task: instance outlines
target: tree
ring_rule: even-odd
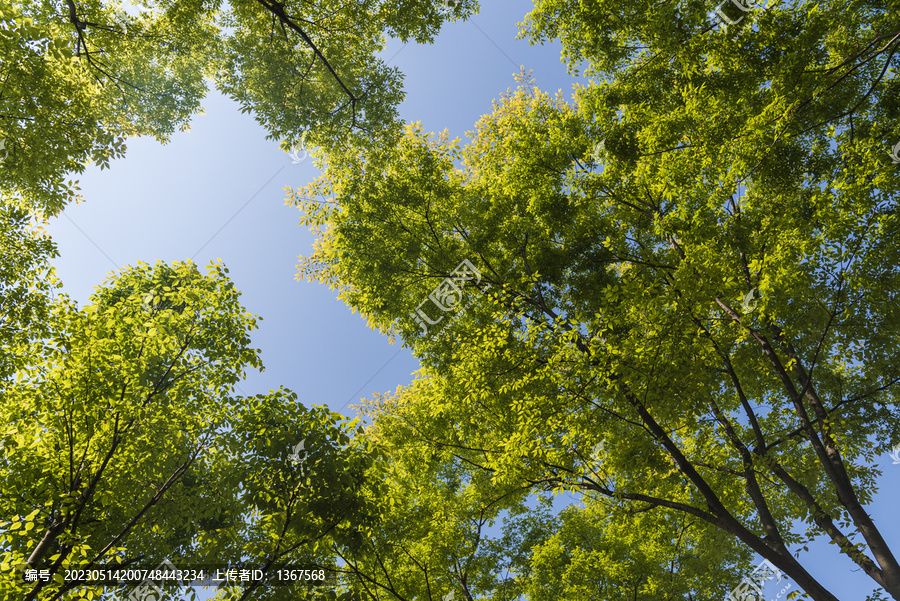
[[[110,159],[123,156],[126,136],[151,135],[164,142],[175,129],[186,129],[189,116],[200,109],[199,101],[205,94],[203,49],[216,47],[209,14],[170,9],[165,15],[153,18],[146,12],[139,17],[128,17],[108,3],[91,0],[85,3],[11,2],[0,2],[0,35],[2,86],[0,90],[0,158],[0,188],[4,202],[50,215],[57,213],[68,201],[80,199],[76,183],[63,181],[66,173],[81,172],[89,159],[106,168]]]
[[[897,124],[895,16],[882,5],[811,5],[747,10],[741,36],[720,30],[701,6],[640,2],[624,8],[602,0],[588,5],[556,0],[541,3],[529,17],[532,39],[559,35],[570,61],[583,60],[606,81],[578,88],[572,105],[523,82],[480,121],[464,152],[443,134],[434,140],[412,125],[397,145],[329,161],[321,180],[290,195],[319,234],[315,252],[300,263],[300,276],[328,283],[380,330],[398,332],[419,357],[441,393],[412,400],[416,440],[454,447],[454,456],[488,473],[495,485],[535,486],[582,493],[590,519],[601,524],[616,511],[652,514],[650,538],[689,517],[705,525],[696,534],[702,548],[717,531],[776,566],[813,600],[835,599],[798,558],[815,537],[824,536],[853,568],[868,574],[877,590],[900,600],[900,565],[866,508],[876,487],[874,456],[898,440],[898,265],[897,172],[888,158]],[[592,451],[602,442],[606,452],[600,472],[593,471]],[[454,416],[440,429],[430,429],[423,417]],[[699,597],[687,579],[682,598]],[[733,570],[728,589],[748,573]]]
[[[1,0],[0,5],[0,185],[3,201],[53,216],[70,200],[80,200],[76,183],[63,181],[66,173],[82,172],[87,160],[107,168],[110,159],[124,156],[126,137],[149,135],[164,143],[176,129],[184,131],[206,93],[206,76],[270,130],[272,138],[286,138],[286,144],[303,140],[326,148],[373,140],[395,128],[397,104],[402,100],[401,75],[375,55],[383,49],[386,35],[428,43],[445,17],[437,4],[358,3],[238,0],[222,10],[221,1],[171,0],[140,3],[145,10],[130,16],[116,3],[93,0],[70,0],[49,2]],[[473,8],[455,7],[454,16],[470,15]]]
[[[55,244],[38,228],[30,227],[28,218],[24,211],[11,207],[0,207],[0,392],[7,384],[7,380],[17,368],[22,366],[24,358],[15,354],[12,349],[46,333],[44,326],[47,319],[51,301],[50,294],[59,286],[48,260],[58,255]]]
[[[490,449],[472,449],[464,433],[476,427],[470,423],[458,423],[459,414],[443,395],[441,378],[422,378],[391,396],[379,395],[362,406],[363,413],[377,418],[364,434],[388,459],[376,469],[387,481],[385,508],[372,537],[351,555],[340,555],[346,564],[340,570],[343,585],[359,599],[489,599],[494,600],[616,598],[663,599],[684,598],[719,600],[728,592],[723,585],[736,569],[735,558],[746,560],[751,555],[724,534],[690,516],[628,511],[627,507],[595,499],[584,512],[569,506],[555,518],[549,512],[550,498],[538,485],[526,482],[497,483],[495,470],[483,468],[483,459]],[[502,537],[491,537],[487,529],[503,519]],[[538,507],[527,507],[528,496],[537,492]]]
[[[153,569],[165,559],[180,567],[246,562],[268,571],[286,563],[331,565],[330,554],[324,551],[332,542],[352,548],[366,528],[373,503],[361,491],[371,456],[359,447],[349,448],[352,424],[321,406],[305,408],[294,393],[282,389],[246,399],[232,395],[247,366],[261,368],[257,350],[248,347],[256,318],[244,310],[223,265],[212,264],[206,277],[191,262],[126,268],[93,294],[90,305],[80,309],[63,295],[50,312],[47,335],[12,349],[27,359],[4,389],[1,412],[10,417],[1,434],[5,453],[0,464],[0,571],[0,599],[70,599],[100,596],[101,588],[65,578],[65,570],[113,565]],[[292,589],[240,590],[222,590],[224,598],[297,599]],[[290,450],[304,437],[308,451],[299,467],[289,461]],[[48,570],[51,581],[26,582],[21,572],[26,569]],[[113,586],[106,594],[125,595],[134,584]]]
[[[221,90],[241,103],[243,111],[254,112],[258,121],[270,131],[269,139],[284,138],[286,144],[303,141],[322,147],[325,152],[377,145],[398,130],[397,105],[403,100],[402,75],[396,67],[390,68],[376,55],[384,49],[386,35],[404,42],[430,43],[445,19],[466,17],[474,12],[474,2],[457,2],[450,14],[442,12],[439,2],[387,2],[374,0],[352,4],[326,0],[313,4],[291,0],[242,0],[231,4],[233,10],[223,18],[223,25],[236,28],[235,34],[226,41],[226,56],[217,80]]]

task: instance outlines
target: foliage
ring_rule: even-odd
[[[401,74],[376,56],[384,47],[386,34],[404,41],[430,42],[444,18],[437,4],[368,2],[348,4],[325,0],[313,4],[298,1],[234,0],[224,9],[220,0],[163,0],[143,3],[126,13],[118,3],[95,0],[0,0],[0,185],[3,201],[54,216],[71,200],[80,200],[77,183],[63,179],[67,173],[82,172],[88,160],[108,168],[110,160],[124,156],[126,137],[150,135],[165,144],[175,130],[185,131],[191,116],[202,111],[200,103],[207,91],[206,76],[269,129],[271,138],[285,138],[285,144],[304,141],[327,148],[374,140],[395,130],[396,106],[402,99]],[[474,4],[456,6],[452,19],[473,13]]]
[[[411,125],[397,145],[351,153],[327,162],[322,178],[289,196],[319,235],[313,254],[301,261],[300,276],[339,288],[341,298],[383,332],[397,332],[421,360],[437,394],[411,397],[409,445],[454,449],[453,456],[490,476],[491,485],[564,490],[582,495],[585,513],[599,528],[619,511],[653,514],[642,526],[646,540],[663,540],[688,517],[697,520],[696,548],[718,545],[723,534],[744,550],[723,552],[720,586],[733,587],[750,571],[748,550],[772,562],[814,600],[835,599],[797,559],[821,535],[877,588],[900,600],[900,567],[867,509],[880,474],[873,457],[900,438],[897,403],[900,282],[897,207],[898,175],[888,156],[897,126],[895,17],[884,4],[768,6],[748,13],[739,39],[717,27],[700,4],[544,1],[529,17],[533,39],[559,36],[571,61],[582,60],[607,79],[576,88],[573,103],[550,97],[525,80],[483,117],[463,151],[444,134],[432,138]],[[474,299],[463,316],[423,332],[413,318],[432,292]],[[608,552],[651,583],[660,554],[648,562],[612,544]],[[697,597],[699,574],[680,567],[672,577],[679,598]],[[461,283],[453,267],[469,259],[483,275]],[[556,541],[536,550],[536,566],[565,544],[564,527]],[[600,574],[615,574],[600,555],[585,561]],[[604,441],[607,455],[596,472],[590,455]],[[440,415],[444,427],[425,427]],[[654,599],[651,585],[639,594]]]
[[[323,407],[304,408],[291,391],[279,390],[246,399],[232,395],[247,366],[261,368],[257,350],[248,347],[256,318],[244,310],[222,264],[213,264],[205,277],[189,262],[125,268],[96,291],[87,307],[79,308],[63,294],[49,312],[48,335],[11,349],[29,358],[3,392],[1,412],[10,417],[1,434],[5,452],[0,467],[0,571],[0,599],[83,598],[100,592],[64,579],[65,568],[113,565],[154,568],[165,559],[181,567],[245,561],[256,567],[316,561],[327,565],[330,543],[353,547],[366,523],[370,503],[360,491],[370,458],[361,448],[348,449],[350,425]],[[309,459],[299,468],[289,463],[290,448],[305,436]],[[49,570],[52,582],[25,583],[21,573],[26,568]],[[107,594],[127,595],[127,588],[118,587]],[[284,599],[284,590],[277,595],[257,598]]]
[[[386,35],[404,42],[430,43],[445,19],[466,18],[478,7],[474,2],[457,2],[450,14],[443,13],[438,2],[389,2],[374,0],[352,3],[323,0],[313,3],[290,0],[281,3],[270,0],[239,0],[231,3],[231,10],[224,15],[222,24],[235,30],[225,43],[226,55],[217,76],[220,89],[242,104],[242,111],[253,111],[258,121],[270,131],[269,138],[284,139],[283,146],[305,142],[328,150],[378,146],[380,141],[395,134],[398,120],[396,106],[403,100],[402,75],[396,67],[390,68],[378,54],[384,50]]]
[[[5,381],[26,359],[10,351],[45,332],[44,327],[49,311],[50,293],[59,286],[52,267],[48,266],[48,259],[58,255],[55,244],[38,228],[30,227],[27,215],[22,211],[13,207],[0,207],[0,381],[5,387]]]
[[[675,598],[692,598],[724,599],[729,591],[725,585],[739,566],[734,560],[741,557],[745,562],[750,554],[736,551],[734,541],[728,540],[727,535],[684,515],[657,513],[632,513],[593,499],[584,510],[570,507],[561,512],[559,527],[538,544],[530,548],[531,564],[522,571],[530,576],[524,589],[527,598],[542,601],[553,599],[578,600],[597,595],[609,598],[624,593],[630,598],[666,599]]]
[[[381,522],[371,540],[352,557],[346,557],[342,583],[360,598],[432,599],[463,598],[500,600],[511,599],[556,599],[613,598],[625,591],[643,599],[686,598],[689,590],[695,599],[719,599],[725,594],[724,583],[736,568],[733,559],[748,556],[724,535],[694,519],[649,512],[634,513],[593,496],[584,511],[570,505],[553,518],[549,495],[538,493],[536,508],[528,497],[541,489],[533,483],[496,484],[493,470],[480,464],[491,452],[470,443],[474,425],[458,423],[459,414],[445,399],[440,378],[422,378],[391,396],[378,395],[362,407],[366,414],[379,416],[364,435],[389,458],[380,471],[386,479],[388,501]],[[502,518],[502,536],[491,537],[488,530]]]
[[[0,91],[0,139],[3,143],[0,182],[4,201],[53,216],[69,201],[80,199],[76,183],[63,181],[66,173],[82,172],[88,160],[107,168],[111,159],[123,156],[127,136],[151,135],[165,143],[176,128],[186,130],[189,116],[200,109],[199,103],[206,90],[203,80],[204,49],[216,47],[209,14],[194,12],[176,2],[162,15],[152,16],[147,10],[137,17],[127,17],[115,4],[91,0],[82,2],[0,1],[0,71],[3,81]]]

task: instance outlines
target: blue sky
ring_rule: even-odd
[[[130,138],[126,155],[102,172],[94,165],[77,175],[86,203],[71,206],[47,228],[59,246],[61,257],[54,263],[69,295],[84,304],[92,290],[114,269],[137,262],[182,261],[189,258],[202,267],[221,257],[247,309],[263,317],[252,344],[261,349],[266,372],[250,375],[240,388],[248,395],[283,386],[294,389],[306,404],[326,404],[338,411],[374,391],[384,392],[410,382],[419,364],[408,351],[392,345],[381,334],[370,331],[361,317],[351,313],[326,286],[294,281],[298,254],[309,254],[314,236],[298,223],[300,212],[284,205],[285,186],[300,188],[319,174],[310,157],[296,165],[248,114],[241,114],[237,103],[213,91],[203,103],[206,114],[192,118],[190,132],[176,133],[165,147],[151,138]],[[531,8],[530,2],[493,3],[468,22],[448,23],[432,46],[390,41],[383,55],[404,72],[407,98],[399,110],[406,121],[421,121],[427,132],[447,129],[463,141],[480,116],[491,110],[491,101],[517,85],[512,75],[522,66],[532,70],[540,88],[554,92],[561,88],[569,96],[574,81],[559,61],[560,45],[532,47],[516,39],[518,22]]]
[[[295,281],[297,255],[310,253],[313,236],[299,224],[299,211],[284,205],[285,187],[301,187],[318,175],[310,157],[296,165],[249,115],[240,113],[238,104],[213,91],[203,104],[207,114],[193,117],[191,131],[174,134],[168,146],[147,138],[129,140],[127,155],[102,172],[92,165],[78,177],[86,203],[71,206],[48,226],[62,256],[54,261],[65,291],[82,305],[111,271],[137,262],[180,261],[190,258],[202,268],[219,257],[224,262],[247,310],[264,317],[252,337],[254,347],[261,349],[266,372],[249,374],[238,391],[249,396],[283,386],[295,390],[305,405],[327,404],[332,410],[349,413],[348,405],[376,392],[387,392],[409,383],[419,364],[411,354],[368,328],[363,318],[348,309],[327,286]],[[485,3],[470,21],[446,24],[432,46],[389,42],[383,56],[405,74],[406,101],[399,107],[404,120],[422,122],[426,131],[438,132],[446,128],[465,143],[465,135],[501,94],[517,86],[513,76],[522,66],[532,71],[538,87],[552,94],[561,88],[568,100],[575,82],[560,62],[560,45],[530,46],[526,40],[516,40],[518,24],[533,6],[525,0]],[[860,571],[853,572],[829,545],[806,554],[801,562],[842,600],[861,601],[872,587]],[[900,491],[900,468],[885,457],[879,461],[885,471],[872,513],[895,547],[900,549],[900,526],[891,501]],[[782,585],[767,587],[768,599],[773,599]]]

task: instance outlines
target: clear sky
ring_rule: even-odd
[[[61,257],[54,261],[65,291],[82,305],[111,271],[137,262],[194,260],[201,268],[221,257],[248,311],[264,317],[252,337],[254,347],[261,349],[266,372],[250,373],[238,392],[249,396],[283,386],[295,390],[305,405],[327,404],[332,410],[349,413],[348,405],[375,392],[387,392],[409,383],[419,363],[410,353],[367,327],[364,319],[350,311],[327,286],[295,281],[297,254],[310,254],[313,235],[299,225],[299,211],[284,205],[285,187],[301,187],[318,175],[310,157],[296,165],[249,115],[240,113],[238,104],[213,91],[203,104],[207,114],[193,117],[191,131],[174,134],[168,146],[147,138],[128,140],[126,158],[112,162],[109,171],[92,166],[77,177],[86,203],[71,206],[47,228],[57,242]],[[524,0],[503,0],[484,3],[480,12],[467,22],[447,23],[432,46],[390,42],[383,56],[405,73],[406,100],[399,109],[407,122],[421,121],[426,131],[437,132],[446,128],[465,143],[465,134],[501,94],[517,86],[513,76],[521,66],[531,70],[539,88],[552,94],[561,88],[568,100],[575,82],[560,61],[560,45],[530,46],[526,40],[516,40],[518,24],[533,6]],[[870,581],[828,546],[805,555],[801,561],[843,601],[863,601]],[[885,456],[879,461],[885,472],[872,514],[896,548],[900,548],[900,521],[893,514],[900,488],[900,467]],[[771,584],[766,590],[768,600],[774,599],[782,585]]]
[[[226,265],[247,309],[264,317],[253,337],[254,346],[261,349],[266,372],[250,375],[240,389],[250,395],[283,385],[295,390],[306,405],[323,403],[338,411],[375,391],[386,392],[409,382],[419,363],[409,353],[368,328],[363,318],[350,312],[326,286],[294,281],[298,254],[310,254],[313,237],[299,222],[299,210],[284,205],[285,186],[300,188],[319,174],[310,157],[297,165],[249,114],[241,114],[237,103],[213,91],[203,103],[206,114],[194,117],[189,132],[175,133],[165,147],[149,137],[129,139],[125,158],[112,162],[108,171],[92,166],[77,176],[86,202],[70,206],[48,228],[59,246],[61,257],[54,262],[68,294],[82,304],[111,271],[140,260],[148,263],[191,259],[202,268],[219,257]],[[406,121],[421,121],[427,132],[447,129],[463,141],[480,116],[491,111],[491,101],[517,85],[512,75],[522,66],[533,70],[538,85],[545,90],[570,94],[573,82],[559,59],[560,45],[531,47],[525,40],[516,40],[517,24],[530,9],[530,2],[505,2],[488,4],[470,22],[447,23],[434,44],[423,46],[390,41],[383,55],[404,72],[406,99],[399,110]]]

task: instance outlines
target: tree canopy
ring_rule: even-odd
[[[149,135],[165,143],[174,131],[188,129],[190,117],[199,112],[209,82],[237,101],[270,132],[269,137],[291,144],[301,140],[325,148],[371,144],[397,127],[396,105],[403,99],[401,74],[378,57],[389,34],[403,41],[430,42],[444,20],[472,14],[474,3],[458,3],[450,14],[438,6],[420,2],[392,3],[370,0],[354,3],[251,0],[216,1],[178,0],[147,1],[127,12],[117,3],[97,0],[1,0],[0,5],[0,159],[0,188],[5,202],[54,215],[69,201],[80,199],[76,183],[64,180],[67,173],[82,172],[88,160],[107,167],[110,160],[124,155],[126,137]]]
[[[44,338],[30,340],[15,350],[29,359],[5,386],[0,401],[5,417],[0,492],[0,571],[0,599],[74,599],[102,592],[66,578],[64,570],[115,565],[152,568],[165,559],[180,565],[209,565],[243,561],[264,569],[282,565],[330,565],[329,547],[352,548],[365,532],[378,501],[361,490],[373,455],[351,445],[352,424],[322,406],[304,407],[293,392],[283,389],[247,398],[232,395],[247,366],[261,368],[257,350],[248,346],[256,318],[244,310],[222,264],[212,264],[206,277],[192,263],[159,264],[155,268],[144,263],[117,274],[94,294],[89,305],[81,309],[63,296],[53,304]],[[291,589],[223,589],[224,598],[297,599]],[[48,570],[51,581],[25,582],[24,569]],[[291,465],[288,454],[303,439],[308,449],[299,465]],[[107,589],[106,594],[128,594],[131,583]]]
[[[737,589],[759,556],[797,585],[791,596],[837,601],[809,564],[809,547],[827,541],[835,557],[870,578],[870,599],[900,598],[900,564],[871,508],[880,473],[874,457],[900,440],[897,174],[897,3],[724,4],[713,10],[701,3],[537,0],[520,33],[535,43],[559,39],[569,70],[595,77],[568,98],[546,94],[525,73],[477,124],[466,145],[413,123],[398,128],[401,75],[377,57],[388,35],[428,43],[447,15],[432,3],[254,1],[145,3],[137,16],[99,2],[0,2],[0,159],[0,304],[0,411],[9,418],[0,431],[0,599],[74,599],[127,595],[125,585],[102,590],[64,581],[67,566],[189,564],[249,561],[271,568],[287,562],[326,569],[328,599],[466,600],[557,599],[713,600]],[[305,407],[289,389],[247,397],[234,392],[246,369],[263,367],[248,335],[258,319],[243,308],[222,264],[212,264],[204,276],[192,262],[128,267],[115,274],[81,307],[54,291],[53,243],[27,223],[29,213],[54,215],[77,191],[62,175],[122,154],[127,136],[152,135],[163,141],[199,110],[208,80],[240,102],[277,138],[291,144],[302,136],[320,149],[322,177],[288,196],[318,236],[297,277],[332,285],[346,305],[413,350],[424,367],[411,385],[362,403],[365,429],[322,406]],[[240,586],[219,589],[219,599],[313,599],[317,589]],[[24,582],[20,573],[36,566],[53,574],[50,582]],[[577,502],[556,512],[552,494],[570,494]],[[453,19],[472,13],[475,3],[453,3]]]
[[[459,500],[473,494],[483,510],[504,490],[571,491],[584,503],[555,534],[536,545],[523,582],[537,599],[548,590],[547,566],[572,573],[549,589],[576,599],[588,588],[605,599],[601,579],[622,562],[637,579],[628,586],[621,572],[611,580],[634,590],[635,598],[718,598],[749,572],[749,550],[778,567],[812,600],[836,599],[806,568],[803,551],[819,536],[870,578],[874,592],[900,599],[900,564],[868,510],[879,473],[873,457],[899,439],[897,398],[898,288],[897,169],[888,157],[896,128],[896,13],[881,3],[768,5],[745,13],[740,36],[714,23],[701,4],[600,2],[538,2],[523,34],[536,41],[558,37],[573,71],[585,60],[591,74],[606,78],[577,88],[572,102],[543,93],[524,77],[477,125],[464,149],[446,135],[428,136],[411,124],[396,145],[334,159],[316,182],[289,195],[318,235],[315,253],[301,260],[299,277],[327,283],[378,329],[399,334],[424,364],[421,382],[373,409],[376,423],[407,423],[406,443],[443,452],[447,462],[472,471],[467,486],[440,507],[471,517],[473,509]],[[666,546],[639,555],[632,546],[591,544],[592,531],[643,517],[644,541],[671,541],[687,526],[686,548],[720,549],[722,559],[697,572],[678,559],[668,581],[658,571]],[[728,577],[702,582],[720,568]]]

